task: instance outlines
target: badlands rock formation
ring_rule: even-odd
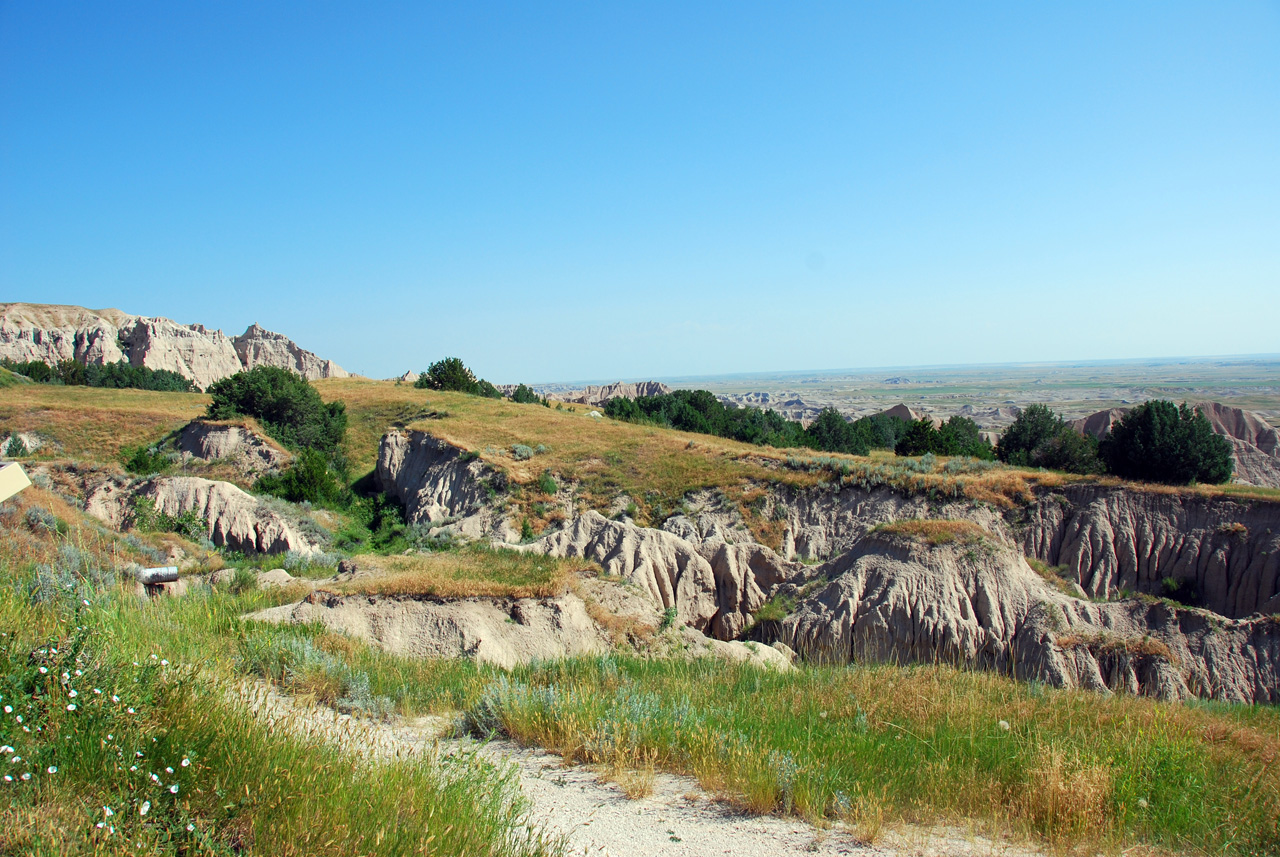
[[[179,435],[177,442],[179,452],[206,461],[229,461],[235,463],[246,477],[251,478],[287,467],[294,456],[277,443],[244,425],[196,420],[185,426]]]
[[[890,408],[880,412],[879,415],[897,418],[909,422],[913,422],[927,417],[936,428],[942,426],[943,420],[935,416],[922,412],[918,412],[910,408],[905,403],[901,403]]]
[[[1280,624],[1268,614],[1280,612],[1280,504],[1202,498],[1192,494],[1077,485],[1043,492],[1031,503],[1011,509],[852,487],[769,488],[760,515],[785,524],[784,557],[752,540],[736,508],[710,491],[686,496],[684,509],[656,530],[588,511],[519,550],[597,561],[609,576],[621,577],[658,610],[670,610],[680,623],[726,642],[750,634],[767,642],[779,640],[807,659],[821,661],[857,659],[954,662],[1065,686],[1142,693],[1172,699],[1195,695],[1240,701],[1280,701]],[[392,432],[384,438],[378,469],[379,484],[403,501],[412,519],[475,521],[473,532],[491,536],[502,526],[482,482],[499,476],[457,450],[421,432]],[[932,547],[877,530],[878,524],[911,519],[947,519],[972,523],[985,535],[975,544]],[[1161,594],[1168,589],[1193,607],[1147,597],[1098,602],[1071,597],[1030,569],[1023,553],[1060,567],[1093,597],[1113,597],[1121,590]],[[788,619],[753,626],[753,614],[776,595],[794,598],[800,605]],[[791,561],[791,556],[827,560],[816,568]]]
[[[496,481],[505,484],[500,474],[495,474],[478,459],[464,455],[460,450],[422,431],[392,431],[382,437],[375,473],[376,486],[402,504],[409,523],[431,523],[459,519],[455,526],[461,534],[476,538],[488,534],[495,525],[498,517],[488,504],[489,494],[485,486]]]
[[[671,393],[672,389],[666,385],[655,381],[645,381],[632,383],[621,382],[605,385],[589,385],[579,391],[561,396],[564,401],[601,407],[613,399],[624,397],[634,399]]]
[[[191,379],[202,390],[215,381],[256,365],[273,365],[299,372],[309,379],[348,376],[342,368],[301,349],[285,337],[252,325],[242,337],[231,337],[198,324],[182,325],[168,319],[137,316],[110,309],[97,311],[74,306],[10,303],[0,305],[0,357],[22,362],[36,360],[52,363],[68,359],[99,365],[127,360],[130,364],[172,371]]]
[[[1068,597],[1042,581],[1014,549],[993,540],[977,546],[930,546],[899,537],[876,534],[864,539],[854,550],[810,572],[821,587],[781,623],[780,638],[803,657],[814,661],[945,662],[994,670],[1063,687],[1126,691],[1175,700],[1197,695],[1238,702],[1274,702],[1280,699],[1280,622],[1260,615],[1244,621],[1218,619],[1209,612],[1140,601],[1096,603]]]
[[[340,594],[319,589],[296,604],[289,604],[251,614],[250,618],[273,622],[318,623],[327,628],[369,642],[393,654],[423,658],[464,657],[506,668],[533,661],[597,654],[609,650],[609,638],[589,616],[584,602],[574,594],[545,599],[390,597]]]
[[[215,545],[248,554],[277,554],[291,551],[308,556],[319,552],[294,523],[257,498],[229,483],[193,477],[160,477],[133,483],[109,480],[91,491],[86,500],[86,512],[119,530],[127,524],[134,496],[150,499],[157,513],[176,516],[192,511],[207,524],[209,538]]]
[[[289,369],[310,380],[349,377],[348,373],[332,361],[320,359],[317,355],[298,346],[286,336],[264,329],[254,322],[244,334],[233,339],[235,351],[244,368],[251,369],[260,365],[274,366]]]
[[[1259,416],[1244,410],[1214,402],[1191,403],[1206,416],[1215,432],[1227,438],[1233,445],[1234,466],[1233,482],[1244,484],[1280,488],[1280,433]],[[1073,427],[1100,440],[1111,430],[1112,425],[1126,413],[1128,409],[1111,408],[1071,422]]]
[[[1070,576],[1092,597],[1110,597],[1122,590],[1160,595],[1172,594],[1228,617],[1242,617],[1255,612],[1280,613],[1280,507],[1274,504],[1078,485],[1042,494],[1035,504],[1011,516],[1024,552],[1054,566],[1065,565]]]

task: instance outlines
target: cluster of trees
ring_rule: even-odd
[[[862,455],[873,449],[888,449],[901,456],[957,455],[1084,474],[1112,473],[1123,478],[1177,484],[1226,482],[1231,476],[1233,465],[1231,442],[1214,433],[1207,419],[1196,410],[1164,401],[1151,401],[1128,412],[1101,442],[1081,433],[1044,404],[1026,407],[992,449],[974,420],[955,415],[937,427],[930,419],[908,421],[882,414],[849,421],[833,408],[824,409],[807,428],[771,410],[726,405],[706,390],[678,390],[673,393],[635,399],[621,397],[608,402],[603,411],[612,418],[637,423],[651,424],[782,448],[802,448]]]
[[[1172,484],[1219,483],[1230,480],[1234,466],[1232,443],[1214,432],[1207,418],[1197,409],[1163,400],[1153,400],[1133,408],[1114,424],[1101,442],[1075,431],[1068,423],[1045,405],[1028,405],[1002,436],[995,450],[999,460],[1016,465],[1040,467],[1084,474],[1109,473],[1128,479]]]
[[[296,453],[294,463],[282,473],[265,475],[254,485],[256,490],[293,501],[345,505],[352,499],[345,484],[350,474],[341,448],[347,426],[345,404],[340,402],[325,403],[312,385],[299,375],[279,367],[259,366],[214,382],[207,391],[212,398],[205,415],[217,421],[244,416],[256,419],[266,433]]]
[[[456,357],[447,357],[434,363],[414,381],[415,388],[461,392],[488,398],[502,398],[502,392],[487,380],[477,378],[461,359]],[[544,398],[537,395],[531,388],[524,384],[519,384],[511,396],[512,401],[519,403],[535,403],[549,406],[549,402]]]
[[[1104,472],[1105,467],[1098,455],[1098,444],[1095,438],[1078,432],[1066,421],[1045,405],[1033,404],[1025,408],[1001,436],[995,450],[998,460],[1012,465],[1038,467],[1084,474]]]
[[[41,361],[18,362],[6,359],[0,362],[4,368],[25,376],[38,383],[61,385],[122,389],[126,388],[170,392],[197,392],[194,383],[178,373],[167,370],[155,370],[142,366],[134,366],[126,361],[102,365],[90,365],[74,360],[63,360],[51,365]]]
[[[823,451],[865,455],[872,449],[889,449],[904,455],[919,455],[929,452],[948,455],[969,455],[989,459],[994,455],[974,421],[957,415],[937,429],[929,419],[911,422],[895,417],[878,414],[850,422],[833,408],[824,409],[807,428],[771,410],[726,405],[707,390],[676,390],[669,394],[633,399],[622,397],[611,400],[604,409],[607,416],[626,421],[659,425],[781,448],[804,447]]]

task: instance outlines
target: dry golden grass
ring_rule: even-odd
[[[359,557],[359,567],[363,573],[354,579],[323,584],[322,590],[345,594],[370,594],[398,596],[543,598],[558,596],[568,591],[573,577],[579,572],[597,570],[593,563],[580,559],[561,559],[474,546],[460,551],[384,556],[368,555]]]
[[[935,546],[951,544],[974,544],[981,541],[988,534],[978,525],[970,521],[960,520],[925,519],[913,519],[887,523],[877,526],[874,532],[908,538]]]
[[[1173,662],[1174,656],[1166,644],[1159,640],[1149,637],[1127,637],[1105,633],[1095,634],[1072,634],[1055,637],[1056,644],[1062,649],[1086,648],[1097,654],[1123,653],[1137,656],[1158,657]]]
[[[12,431],[32,431],[53,439],[61,448],[61,452],[40,450],[38,457],[64,456],[84,461],[116,461],[124,447],[155,443],[203,413],[210,399],[202,394],[158,392],[28,384],[8,387],[0,395],[0,427]]]

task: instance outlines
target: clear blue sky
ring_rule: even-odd
[[[455,354],[495,382],[647,377],[840,367],[1280,352],[1280,3],[524,3],[77,3],[0,0],[0,300],[72,303],[201,322],[236,334],[255,320],[358,372],[383,377]]]

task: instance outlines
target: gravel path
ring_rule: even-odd
[[[441,717],[395,718],[388,723],[352,718],[322,707],[303,704],[260,684],[243,691],[253,709],[279,726],[327,738],[355,752],[391,758],[472,749],[498,765],[511,764],[518,769],[520,786],[532,804],[529,822],[564,837],[569,855],[588,857],[688,857],[695,855],[741,855],[745,857],[781,857],[785,855],[882,855],[886,857],[931,857],[938,855],[1041,857],[1024,847],[995,842],[954,829],[897,828],[884,834],[873,846],[863,843],[841,828],[822,830],[793,817],[747,815],[705,793],[693,778],[657,773],[652,796],[629,800],[616,784],[603,781],[589,766],[565,766],[559,756],[506,741],[477,742],[442,737],[451,724]]]

